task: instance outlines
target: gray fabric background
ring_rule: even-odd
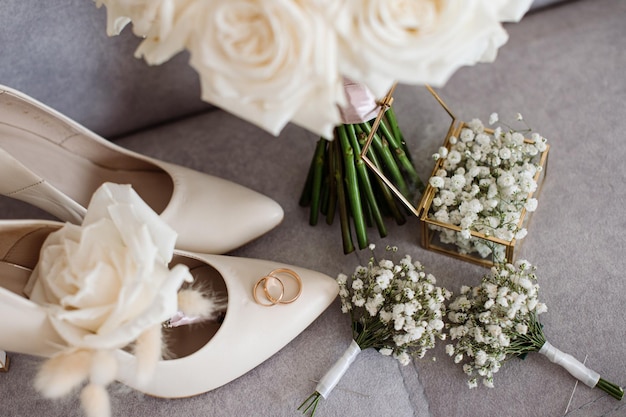
[[[626,67],[626,3],[619,0],[578,0],[528,14],[521,23],[507,26],[511,38],[494,64],[461,69],[439,93],[461,119],[486,118],[496,110],[504,120],[520,111],[531,126],[549,139],[552,146],[547,178],[520,255],[538,266],[542,297],[550,309],[542,318],[550,343],[582,360],[607,379],[626,385],[625,335],[625,301],[626,161],[625,131]],[[331,276],[350,272],[369,257],[366,251],[343,256],[338,225],[310,227],[307,222],[308,211],[298,206],[298,198],[317,138],[291,125],[277,138],[216,109],[119,138],[118,143],[134,150],[239,182],[277,200],[285,210],[285,221],[271,232],[231,254],[277,260],[322,271]],[[148,68],[119,57],[133,51],[114,39],[90,47],[87,37],[77,40],[68,28],[76,19],[93,24],[93,31],[102,31],[102,16],[75,0],[63,6],[42,5],[39,10],[9,1],[21,19],[50,28],[49,16],[40,17],[41,10],[55,11],[54,19],[66,35],[55,34],[44,52],[32,33],[2,30],[1,80],[43,99],[102,133],[131,131],[167,118],[189,99],[189,111],[197,111],[195,76],[181,74],[182,89],[159,85],[159,78],[170,79],[170,68]],[[552,417],[563,416],[575,382],[565,371],[538,355],[508,362],[495,377],[495,388],[467,390],[463,371],[445,355],[441,344],[432,354],[405,367],[372,351],[362,352],[330,397],[320,405],[317,416]],[[297,407],[350,342],[349,324],[336,302],[308,328],[272,358],[230,384],[194,398],[176,400],[152,399],[117,385],[111,388],[115,416],[298,416]],[[431,155],[441,143],[445,116],[423,88],[400,86],[394,104],[423,179],[432,169]],[[76,398],[54,402],[42,399],[31,388],[39,359],[13,354],[12,371],[0,376],[0,416],[81,416]],[[438,278],[440,284],[456,291],[463,284],[475,285],[485,269],[422,249],[419,245],[418,221],[412,218],[402,227],[388,221],[389,237],[380,240],[372,229],[369,238],[380,247],[392,243],[419,260]],[[579,384],[567,415],[573,417],[626,416],[626,405]],[[65,57],[69,67],[45,73],[34,58],[25,58],[15,42],[34,48],[33,57],[53,50]],[[0,215],[4,218],[48,217],[45,213],[16,201],[0,198]],[[88,69],[88,53],[94,50],[112,59],[101,67]],[[67,77],[68,68],[79,60],[81,77]],[[129,89],[112,90],[110,85],[120,79]],[[128,106],[138,105],[135,121],[128,117]],[[76,53],[62,46],[71,39]],[[20,26],[3,15],[3,23]],[[171,70],[184,68],[183,62],[176,62]],[[154,103],[154,110],[144,109],[145,103]],[[105,121],[115,120],[115,129]],[[42,28],[36,36],[47,36]]]

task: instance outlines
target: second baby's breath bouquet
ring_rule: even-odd
[[[383,355],[395,358],[403,365],[409,364],[413,357],[423,358],[428,350],[434,347],[437,339],[445,339],[444,327],[445,301],[451,297],[451,293],[446,289],[436,286],[436,280],[434,276],[425,272],[421,263],[413,261],[409,255],[405,255],[397,264],[390,260],[384,259],[377,262],[373,255],[366,266],[358,266],[350,277],[340,273],[337,279],[340,289],[339,294],[342,305],[342,311],[351,317],[353,340],[344,354],[319,382],[314,393],[300,406],[304,413],[314,414],[320,399],[328,396],[360,352],[365,349],[374,348]],[[388,251],[396,252],[397,248],[389,246]]]

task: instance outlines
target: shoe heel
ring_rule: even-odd
[[[0,372],[8,372],[10,363],[10,359],[8,356],[5,351],[0,350]]]

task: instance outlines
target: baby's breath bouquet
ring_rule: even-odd
[[[343,355],[319,382],[314,393],[305,400],[299,408],[304,413],[310,412],[313,416],[320,399],[328,396],[360,351],[370,348],[378,350],[382,355],[395,357],[403,366],[409,364],[412,357],[422,358],[428,350],[435,346],[436,339],[444,340],[446,336],[443,331],[445,310],[444,302],[453,295],[446,289],[436,286],[436,278],[431,274],[425,273],[421,263],[412,261],[410,255],[405,255],[398,264],[386,259],[377,262],[372,254],[367,266],[358,266],[351,277],[341,274],[337,278],[343,312],[351,316],[353,341]],[[387,247],[390,252],[397,252],[397,247]],[[375,245],[369,245],[373,251]]]
[[[450,136],[449,147],[442,147],[433,156],[440,166],[429,180],[429,184],[436,190],[429,213],[429,218],[459,227],[460,231],[434,225],[429,226],[438,231],[442,243],[455,245],[461,254],[477,253],[482,257],[493,256],[494,262],[503,262],[505,247],[473,236],[471,232],[476,232],[505,241],[524,238],[528,231],[519,223],[524,211],[533,212],[537,206],[537,199],[531,196],[538,186],[537,181],[538,174],[542,169],[539,156],[548,148],[546,138],[535,132],[528,141],[523,136],[530,129],[516,130],[501,124],[492,130],[486,128],[480,119],[474,119],[460,130],[459,136]],[[498,121],[497,113],[492,113],[489,123],[493,125]],[[523,121],[522,116],[518,114],[518,120]]]
[[[493,377],[506,359],[532,352],[538,352],[546,356],[549,360],[562,366],[576,378],[591,388],[597,387],[620,401],[623,396],[623,388],[601,378],[599,374],[586,367],[572,356],[562,352],[553,346],[547,341],[538,317],[547,310],[546,305],[538,301],[538,289],[537,278],[535,274],[536,268],[526,261],[519,261],[514,264],[499,264],[493,267],[489,273],[484,276],[480,285],[476,287],[462,287],[460,295],[449,304],[447,317],[452,324],[449,329],[450,339],[455,342],[446,346],[446,352],[454,358],[455,363],[463,363],[463,371],[469,376],[468,385],[471,389],[477,386],[477,375],[482,378],[484,386],[493,387]]]

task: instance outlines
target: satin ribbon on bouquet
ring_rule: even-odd
[[[366,122],[376,117],[381,108],[376,98],[368,88],[363,84],[355,82],[347,78],[344,78],[344,90],[346,94],[347,105],[339,109],[343,124],[356,124]]]

